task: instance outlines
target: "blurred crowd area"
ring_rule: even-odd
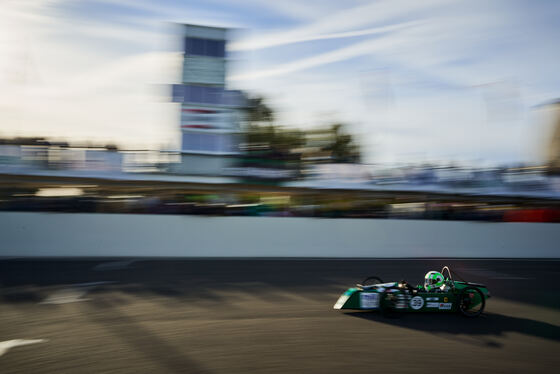
[[[300,188],[263,187],[242,184],[220,187],[204,185],[181,187],[168,185],[114,184],[105,185],[51,184],[47,188],[30,181],[10,187],[5,184],[0,193],[0,211],[35,212],[106,213],[163,214],[221,216],[300,217],[335,218],[418,219],[523,222],[560,222],[560,202],[543,201],[536,199],[456,196],[414,192],[319,190]]]
[[[432,186],[436,188],[462,188],[487,189],[529,192],[536,191],[560,196],[560,176],[551,167],[544,165],[529,165],[477,166],[447,162],[424,162],[386,165],[361,163],[359,153],[350,136],[341,131],[338,125],[330,129],[309,132],[314,135],[321,135],[312,140],[302,140],[301,133],[289,131],[283,133],[275,128],[259,127],[249,133],[247,143],[240,144],[240,153],[224,156],[209,155],[206,159],[200,155],[191,155],[176,151],[148,150],[123,150],[112,144],[72,144],[37,138],[0,139],[0,175],[53,175],[75,177],[127,177],[137,175],[153,177],[172,176],[235,177],[237,182],[245,182],[284,185],[305,181],[315,181],[314,187],[331,187],[332,183],[361,184],[384,186]]]
[[[497,167],[477,167],[446,164],[393,165],[389,167],[360,163],[355,147],[339,126],[315,133],[316,148],[300,134],[282,133],[277,129],[264,127],[255,129],[251,134],[244,153],[228,159],[230,167],[221,168],[217,162],[211,164],[218,173],[193,168],[198,174],[178,173],[173,165],[203,164],[209,160],[160,151],[123,151],[113,145],[95,146],[88,144],[80,146],[37,139],[17,139],[0,142],[0,210],[9,211],[210,215],[215,216],[260,216],[293,217],[464,220],[522,222],[560,222],[560,178],[544,166],[524,165]],[[286,144],[305,146],[295,153]]]

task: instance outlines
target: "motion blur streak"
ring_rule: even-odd
[[[558,371],[560,324],[557,283],[560,234],[560,47],[560,1],[449,0],[210,0],[0,0],[0,347],[1,373],[238,373],[545,372]],[[453,315],[425,315],[395,320],[368,313],[338,313],[331,308],[345,288],[369,275],[411,282],[444,265],[487,285],[494,295],[476,322]]]

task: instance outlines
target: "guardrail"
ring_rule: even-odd
[[[522,258],[536,257],[559,258],[560,231],[556,224],[538,223],[492,223],[484,222],[369,219],[329,219],[265,217],[224,217],[161,215],[0,212],[0,257],[35,257],[66,256],[85,257],[106,256],[223,257],[431,257]]]

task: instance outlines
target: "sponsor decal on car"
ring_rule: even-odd
[[[439,301],[439,297],[427,297],[426,300],[429,301]]]
[[[428,302],[426,305],[427,308],[439,308],[439,303],[437,302]]]
[[[407,307],[407,298],[404,294],[400,294],[398,295],[397,296],[397,301],[396,308],[399,309],[406,309]]]
[[[449,301],[448,297],[444,297],[443,301],[446,303]]]
[[[379,294],[375,292],[365,293],[367,292],[363,292],[361,293],[360,294],[360,307],[363,309],[369,309],[378,308],[379,306]]]
[[[452,306],[452,303],[440,303],[439,305],[439,309],[442,310],[450,310]]]
[[[410,301],[410,304],[409,304],[412,309],[417,310],[421,309],[424,305],[424,301],[422,297],[418,296],[414,296]]]

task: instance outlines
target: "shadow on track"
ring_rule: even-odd
[[[560,294],[555,284],[560,273],[560,261],[540,261],[432,259],[383,260],[365,259],[354,260],[334,259],[138,259],[128,258],[54,259],[10,259],[0,260],[0,302],[13,303],[29,303],[42,301],[52,288],[68,287],[74,284],[107,281],[112,281],[111,285],[96,287],[95,292],[116,291],[136,295],[154,295],[186,301],[201,300],[219,301],[221,295],[213,291],[241,291],[266,297],[264,289],[273,288],[319,298],[329,293],[342,293],[345,285],[351,285],[369,275],[375,274],[386,280],[406,279],[413,284],[423,281],[423,274],[430,269],[440,269],[443,264],[459,269],[465,279],[487,285],[493,296],[501,298],[560,310]]]
[[[378,313],[372,312],[347,312],[346,315],[388,325],[431,333],[454,340],[495,348],[501,348],[503,344],[490,340],[491,337],[501,337],[506,333],[513,332],[560,342],[560,327],[549,323],[526,318],[520,318],[491,313],[486,313],[477,318],[468,319],[456,314],[448,314],[432,313],[409,315],[404,315],[400,318],[387,318]]]
[[[128,346],[161,365],[163,372],[174,373],[179,373],[208,374],[208,370],[202,368],[181,351],[179,348],[169,343],[145,327],[138,321],[134,318],[124,313],[110,301],[106,298],[96,298],[94,303],[89,304],[95,308],[94,313],[87,309],[84,313],[88,318],[111,334],[127,344]]]

